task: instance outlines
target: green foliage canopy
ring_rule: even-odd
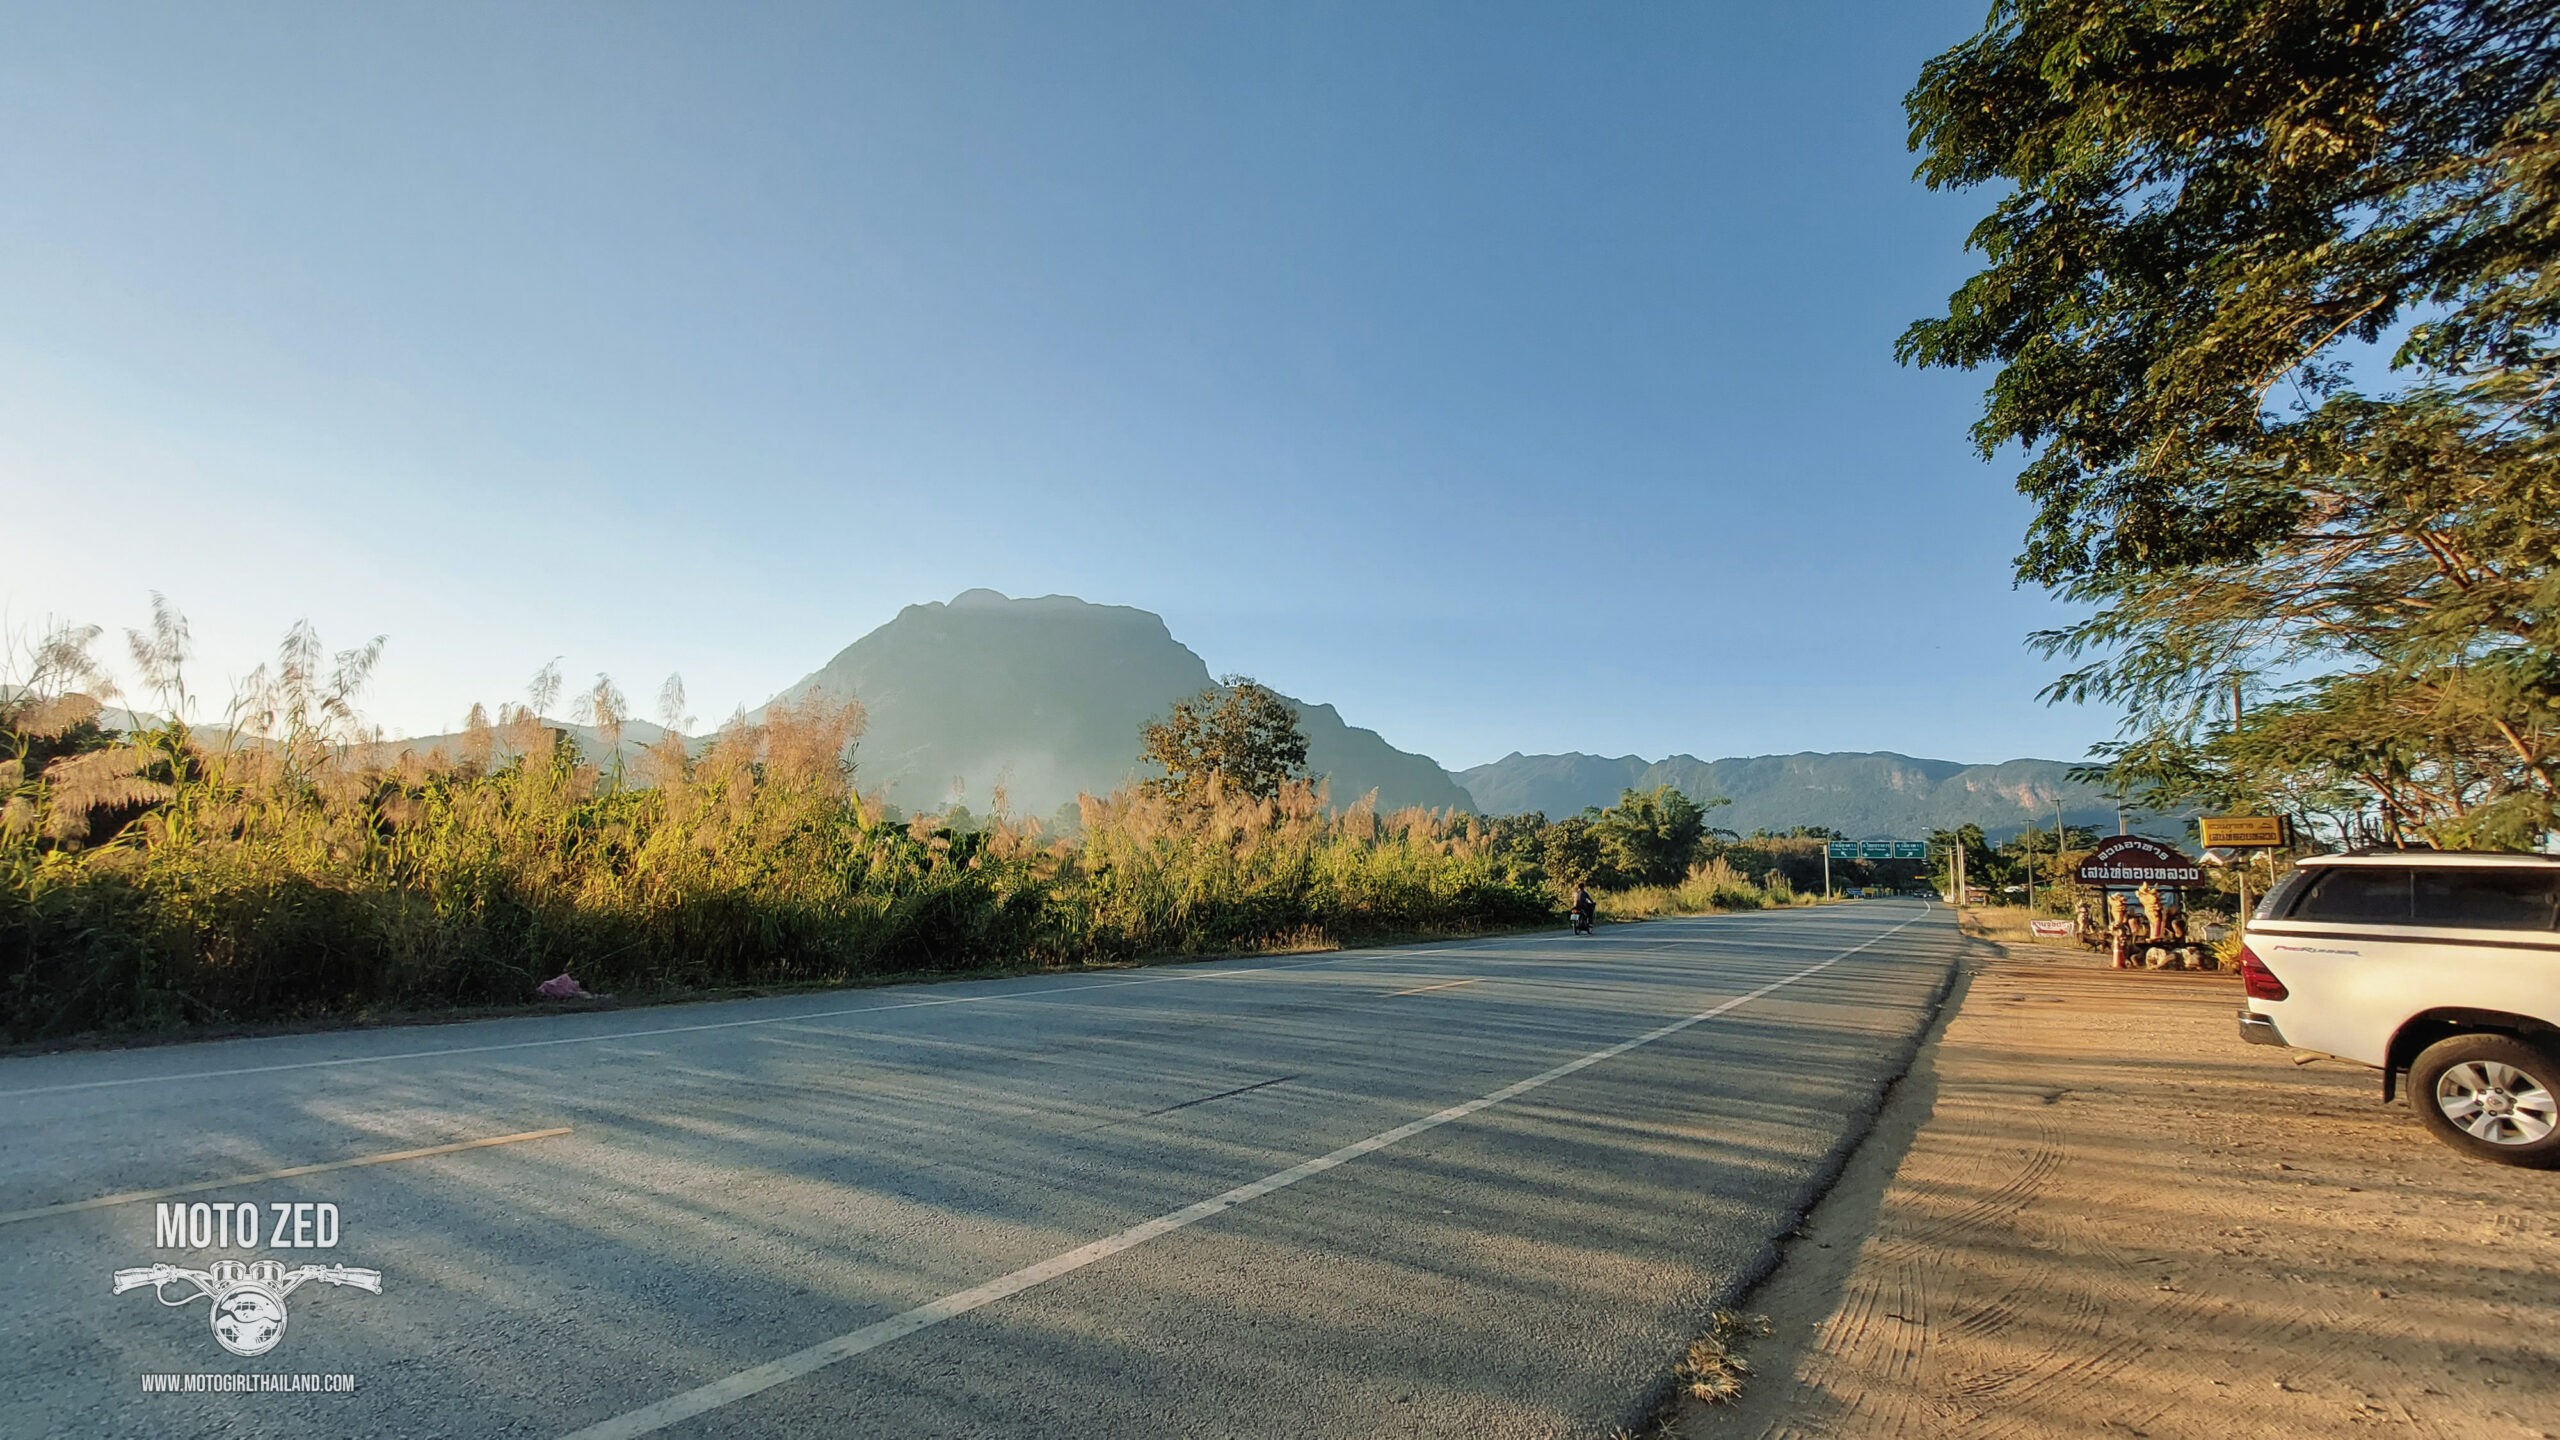
[[[1677,882],[1697,859],[1709,807],[1728,803],[1720,798],[1703,805],[1677,789],[1665,786],[1648,791],[1625,790],[1618,806],[1599,814],[1591,829],[1606,866],[1634,883],[1662,885]]]
[[[1641,885],[1675,885],[1705,856],[1706,816],[1712,809],[1730,803],[1720,797],[1701,802],[1669,785],[1648,790],[1625,789],[1616,807],[1592,808],[1543,827],[1538,836],[1542,871],[1562,887],[1586,883],[1606,890]]]
[[[1900,342],[1905,362],[1995,370],[1975,439],[1985,455],[2022,446],[2020,490],[2037,504],[2017,573],[2091,609],[2088,619],[2037,638],[2077,663],[2047,694],[2120,702],[2131,715],[2113,777],[2163,798],[2263,804],[2276,793],[2351,787],[2371,801],[2385,834],[2419,830],[2455,843],[2512,844],[2553,823],[2560,712],[2560,309],[2560,11],[2543,0],[2000,0],[1980,33],[1930,62],[1905,103],[1930,186],[2004,190],[1971,239],[1985,267]],[[2243,722],[2226,721],[2220,702],[2236,681],[2258,683],[2265,701]]]

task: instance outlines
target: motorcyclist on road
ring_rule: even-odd
[[[1591,930],[1593,917],[1596,911],[1596,905],[1586,886],[1578,883],[1571,907],[1575,934],[1587,933]]]

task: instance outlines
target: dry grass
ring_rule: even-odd
[[[1674,1367],[1674,1375],[1688,1396],[1708,1404],[1728,1403],[1740,1395],[1752,1368],[1738,1348],[1745,1337],[1767,1335],[1772,1327],[1765,1316],[1718,1310],[1711,1318],[1710,1331],[1692,1342],[1681,1363]]]
[[[1816,903],[1820,897],[1797,893],[1782,874],[1772,872],[1756,882],[1719,857],[1694,867],[1678,885],[1633,887],[1595,895],[1601,917],[1618,920],[1743,911]]]
[[[1958,923],[1964,934],[2005,944],[2037,944],[2077,949],[2080,942],[2068,936],[2054,938],[2038,937],[2031,932],[2032,921],[2043,919],[2063,918],[2017,906],[1988,907],[1972,906],[1961,912]]]

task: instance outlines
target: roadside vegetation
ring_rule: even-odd
[[[643,995],[742,987],[839,984],[883,976],[1283,949],[1551,924],[1575,881],[1613,890],[1612,915],[1759,906],[1773,894],[1713,853],[1697,805],[1669,791],[1561,822],[1335,804],[1303,775],[1304,743],[1285,704],[1241,678],[1179,706],[1138,740],[1162,779],[1082,804],[1072,826],[996,813],[910,816],[857,791],[847,753],[863,729],[859,706],[781,702],[695,742],[674,733],[682,689],[667,686],[668,725],[637,751],[623,745],[629,705],[601,676],[582,704],[597,756],[541,716],[561,699],[557,671],[545,669],[524,704],[474,709],[458,741],[424,753],[368,733],[356,705],[382,643],[330,655],[308,627],[296,627],[273,663],[244,683],[216,725],[108,710],[120,692],[93,656],[95,629],[57,629],[22,654],[0,705],[0,1029],[12,1040],[219,1022],[267,1022],[525,1002],[545,978],[571,972],[589,992]],[[186,622],[163,604],[151,631],[128,636],[145,703],[160,717],[188,715]]]
[[[1678,882],[1664,885],[1639,885],[1596,894],[1600,915],[1614,920],[1721,911],[1747,911],[1812,902],[1816,894],[1798,894],[1783,873],[1772,872],[1756,884],[1720,854],[1693,866]]]

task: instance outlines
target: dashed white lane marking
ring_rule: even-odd
[[[1803,980],[1907,928],[1928,912],[1924,911],[1822,961],[1689,1016],[1567,1062],[1487,1094],[1384,1131],[1106,1237],[766,1363],[576,1431],[566,1440],[632,1440],[721,1408],[932,1327],[1199,1222],[1435,1128],[1463,1118],[1722,1015]]]

